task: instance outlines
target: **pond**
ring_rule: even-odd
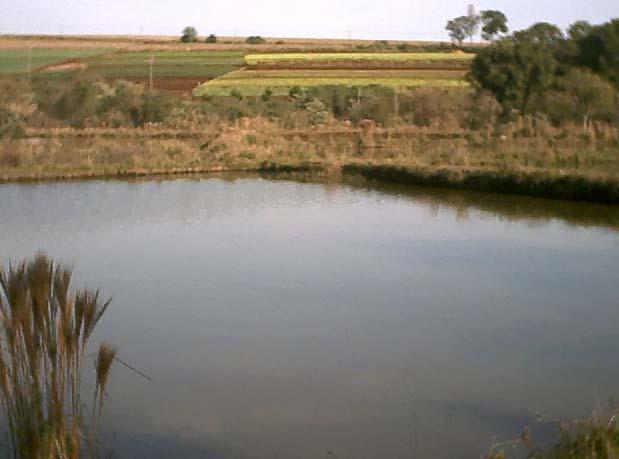
[[[619,394],[619,207],[474,193],[379,186],[301,183],[257,177],[209,176],[192,178],[128,181],[93,181],[0,185],[0,259],[2,263],[32,256],[38,249],[75,265],[74,286],[98,288],[113,301],[93,340],[116,343],[121,358],[151,377],[150,382],[122,365],[113,366],[105,415],[105,448],[113,457],[254,458],[468,458],[483,455],[493,443],[517,438],[524,425],[547,425],[551,419],[589,416]],[[92,388],[91,371],[86,372],[85,388]]]

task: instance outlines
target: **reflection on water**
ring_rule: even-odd
[[[114,368],[109,388],[107,443],[116,457],[303,458],[478,457],[494,440],[513,438],[539,411],[556,417],[587,415],[617,393],[619,258],[619,210],[612,207],[470,193],[391,187],[369,188],[270,181],[248,177],[235,180],[216,178],[151,181],[107,181],[0,186],[0,259],[23,258],[40,249],[76,265],[76,285],[100,286],[114,301],[94,339],[108,339],[119,346],[121,357],[152,376],[152,384],[121,367]]]

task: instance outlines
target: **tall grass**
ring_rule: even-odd
[[[81,290],[70,292],[72,272],[68,267],[56,263],[43,254],[39,254],[29,261],[10,265],[7,270],[0,270],[0,396],[10,443],[11,456],[16,459],[35,458],[77,458],[86,454],[97,455],[96,441],[98,420],[103,411],[104,393],[111,365],[116,353],[115,348],[105,343],[100,346],[96,362],[96,384],[90,429],[86,421],[87,414],[81,395],[80,385],[88,347],[94,330],[110,303],[101,301],[98,291]]]
[[[485,459],[508,459],[514,457],[524,457],[534,459],[613,459],[619,457],[619,427],[617,423],[618,412],[616,411],[608,418],[602,419],[595,415],[589,419],[564,422],[558,421],[559,439],[554,444],[542,445],[536,442],[529,428],[525,428],[519,439],[495,445],[491,449]]]

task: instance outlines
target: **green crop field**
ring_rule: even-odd
[[[257,70],[247,69],[229,73],[220,77],[219,80],[271,79],[276,78],[307,80],[312,79],[334,79],[351,78],[360,79],[364,78],[371,79],[396,79],[451,80],[464,79],[467,73],[463,70],[348,70],[331,69],[321,70]]]
[[[106,78],[143,78],[149,76],[149,60],[154,56],[154,74],[156,78],[195,78],[212,79],[243,66],[243,52],[198,51],[167,51],[149,52],[138,51],[134,52],[122,52],[86,59],[82,62],[87,65],[88,71]]]
[[[198,86],[194,91],[194,95],[199,97],[210,96],[226,96],[235,90],[246,96],[253,96],[262,94],[268,87],[275,96],[287,95],[291,87],[339,86],[358,87],[377,85],[392,87],[419,87],[423,86],[444,87],[460,87],[468,85],[461,74],[450,77],[437,78],[439,73],[433,75],[408,71],[393,71],[389,72],[375,71],[260,71],[241,70],[229,73],[221,77]]]
[[[74,49],[52,48],[34,48],[32,49],[25,48],[21,49],[4,49],[0,50],[0,74],[14,74],[27,72],[29,60],[31,70],[73,58],[83,58],[99,54],[105,53],[107,49],[86,48]]]
[[[458,53],[281,53],[279,54],[250,54],[245,57],[245,62],[249,65],[254,65],[277,64],[284,62],[305,62],[336,61],[343,61],[347,60],[354,61],[427,61],[473,60],[474,54]]]

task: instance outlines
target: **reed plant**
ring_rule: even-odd
[[[81,290],[70,291],[72,272],[66,265],[58,264],[43,254],[38,254],[31,260],[9,265],[8,269],[0,269],[0,395],[11,457],[18,459],[77,458],[97,454],[96,444],[98,419],[102,415],[105,389],[116,352],[115,348],[105,343],[101,344],[96,359],[96,385],[91,416],[82,400],[81,381],[90,341],[96,326],[109,306],[111,301],[102,301],[98,291]]]

